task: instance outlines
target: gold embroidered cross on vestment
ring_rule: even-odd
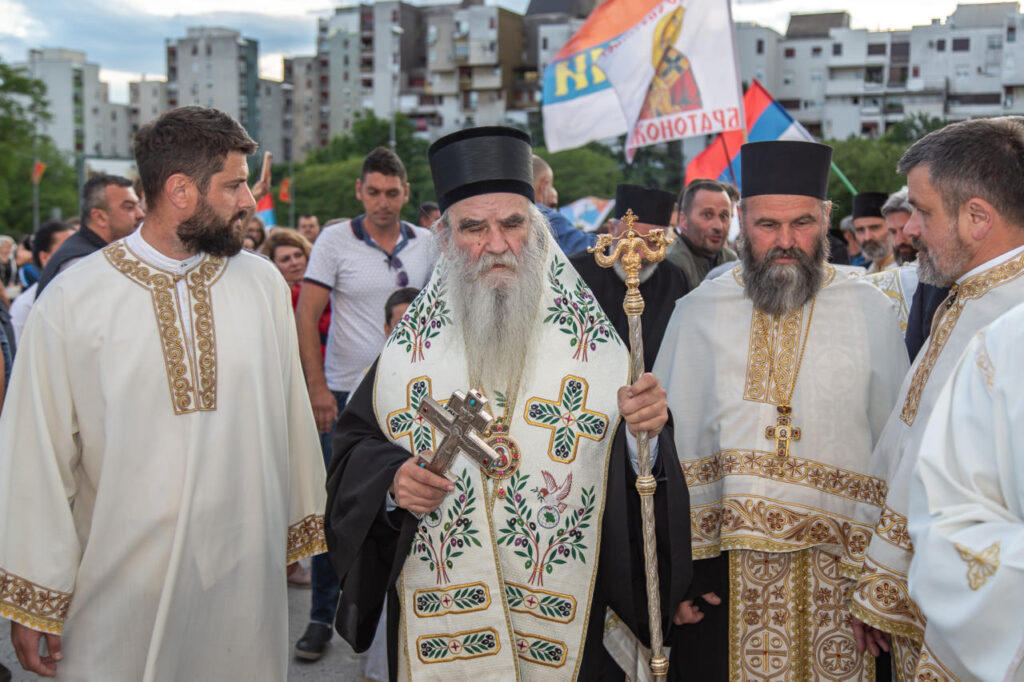
[[[775,441],[775,454],[780,460],[789,457],[790,442],[801,440],[802,430],[798,427],[793,426],[792,417],[792,398],[804,356],[811,326],[816,300],[816,294],[811,303],[807,325],[799,356],[793,373],[793,377],[788,390],[777,406],[777,410],[779,414],[775,425],[769,425],[765,430],[765,438]],[[771,372],[775,372],[775,360],[773,356]]]

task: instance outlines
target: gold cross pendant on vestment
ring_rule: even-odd
[[[766,427],[765,434],[766,438],[775,440],[775,451],[777,457],[784,459],[788,457],[790,442],[800,440],[802,432],[800,428],[792,426],[792,421],[790,416],[792,411],[791,407],[787,405],[780,405],[777,407],[779,414],[776,425]]]

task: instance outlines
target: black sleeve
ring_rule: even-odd
[[[371,644],[387,592],[401,571],[416,527],[416,517],[401,509],[388,513],[385,508],[386,494],[397,470],[411,455],[405,450],[388,441],[378,426],[373,408],[373,391],[376,369],[376,362],[348,402],[338,421],[333,434],[333,454],[327,480],[327,506],[325,516],[325,532],[330,560],[341,582],[341,595],[335,622],[336,630],[358,652],[366,650]]]

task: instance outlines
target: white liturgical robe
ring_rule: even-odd
[[[1020,390],[1024,374],[1024,303],[979,333],[964,352],[957,369],[939,396],[924,434],[909,501],[909,529],[915,548],[909,574],[909,591],[927,619],[925,643],[961,682],[988,680],[1024,681],[1024,620],[1020,615],[1024,597],[1024,391]]]
[[[93,254],[53,281],[34,305],[22,340],[0,426],[0,615],[39,631],[62,634],[63,660],[58,663],[58,679],[88,682],[137,682],[141,680],[284,680],[288,658],[285,563],[323,550],[324,471],[319,442],[301,370],[289,288],[271,263],[245,252],[228,259],[203,255],[181,262],[162,259],[136,233]]]
[[[907,506],[911,475],[916,464],[925,425],[941,389],[950,376],[962,352],[976,332],[1024,299],[1024,247],[998,256],[960,277],[950,292],[950,297],[935,313],[928,342],[918,355],[903,382],[899,398],[871,457],[871,474],[885,480],[889,488],[882,511],[873,519],[859,515],[858,522],[873,524],[874,530],[852,598],[850,609],[861,621],[892,634],[895,666],[899,681],[916,680],[922,675],[947,675],[934,653],[920,650],[925,630],[925,619],[907,591],[907,574],[914,548],[907,530]]]

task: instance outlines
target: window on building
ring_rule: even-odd
[[[783,85],[792,85],[795,80],[795,73],[792,71],[785,71],[783,75]]]
[[[842,47],[843,47],[841,43],[834,43],[832,46],[832,52],[833,56],[842,56]]]
[[[909,60],[910,50],[910,41],[892,42],[890,57],[895,61],[905,62]]]
[[[884,75],[882,66],[878,66],[876,67],[868,67],[865,71],[865,83],[874,84],[879,84],[883,83]]]
[[[787,47],[784,51],[784,58],[790,59],[795,57],[795,48]]]
[[[194,44],[193,44],[191,48],[191,55],[194,56],[198,55],[198,45]]]
[[[541,38],[542,50],[548,50],[548,38],[546,37]]]
[[[756,41],[756,54],[760,55],[764,54],[764,47],[765,47],[763,38]]]
[[[872,56],[882,56],[886,55],[887,51],[887,45],[884,43],[869,43],[867,46],[867,55]]]
[[[1006,42],[1010,43],[1015,42],[1016,36],[1016,27],[1013,25],[1008,25],[1006,32]]]
[[[966,52],[970,50],[970,38],[952,38],[951,50],[954,52]]]
[[[1003,40],[1001,35],[992,35],[987,37],[987,49],[992,50],[1001,50],[1003,47]]]
[[[784,100],[779,100],[779,104],[788,110],[795,111],[800,111],[801,99],[782,99]]]
[[[399,20],[399,12],[397,9],[392,11],[391,19],[392,23],[397,23]]]
[[[936,51],[940,52],[944,52],[946,48],[946,39],[938,39],[935,44]]]
[[[812,71],[810,74],[810,79],[812,83],[819,83],[823,81],[823,73],[820,71]]]
[[[212,55],[212,45],[208,44],[205,47],[205,53],[207,57],[213,56]]]
[[[970,69],[969,65],[965,64],[959,64],[955,66],[955,74],[957,78],[966,78],[970,76]]]
[[[492,16],[489,20],[489,29],[494,30],[496,27],[496,18]]]
[[[818,57],[822,56],[823,51],[821,46],[812,46],[811,53],[812,57]]]
[[[916,65],[912,66],[912,77],[915,78],[919,78],[920,76],[920,67]]]

